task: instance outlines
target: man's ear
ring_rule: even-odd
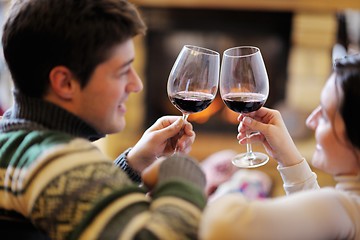
[[[62,66],[56,66],[51,70],[49,75],[50,81],[50,88],[52,89],[53,93],[57,95],[59,97],[67,100],[71,99],[78,84],[77,83],[74,79],[73,76],[72,72],[66,67]]]

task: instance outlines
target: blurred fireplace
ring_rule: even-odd
[[[141,8],[142,12],[148,25],[148,31],[145,39],[146,49],[146,73],[146,97],[145,102],[146,116],[145,127],[149,126],[162,115],[180,115],[180,113],[169,101],[166,90],[168,76],[175,60],[183,45],[188,44],[201,46],[218,51],[221,55],[225,49],[235,46],[244,45],[252,45],[260,48],[267,68],[270,84],[270,93],[266,105],[271,107],[285,99],[287,76],[287,65],[291,42],[290,38],[292,22],[292,12],[273,12],[203,9],[159,8]],[[189,119],[197,131],[224,132],[228,131],[235,132],[237,124],[236,120],[237,114],[227,109],[218,94],[217,98],[207,109],[200,113],[190,115]]]

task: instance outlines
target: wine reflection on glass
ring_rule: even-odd
[[[181,50],[170,72],[167,84],[167,90],[168,96],[171,102],[177,109],[181,111],[184,120],[187,120],[189,114],[200,112],[207,108],[215,98],[218,88],[220,65],[220,55],[218,52],[202,47],[190,45],[185,45]],[[180,138],[183,133],[179,133],[179,138]]]
[[[259,48],[251,46],[241,46],[228,49],[224,51],[221,68],[220,79],[220,94],[223,101],[228,108],[237,113],[247,113],[255,111],[262,107],[266,101],[269,93],[269,81],[265,65]],[[266,154],[258,152],[253,152],[251,144],[247,141],[247,152],[236,156],[232,160],[232,162],[235,166],[243,168],[252,168],[264,165],[268,162],[269,158]],[[247,139],[250,136],[251,132],[246,132]]]

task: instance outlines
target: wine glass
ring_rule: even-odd
[[[241,46],[228,49],[224,51],[221,68],[220,79],[220,94],[223,101],[228,108],[237,113],[249,113],[257,110],[263,106],[267,99],[269,91],[269,84],[268,77],[264,62],[259,48],[251,46]],[[252,146],[248,141],[247,146],[247,152],[236,156],[232,160],[232,162],[235,166],[243,168],[252,168],[264,165],[268,162],[269,158],[266,154],[252,151]],[[246,132],[247,139],[250,136],[251,132]]]
[[[215,98],[218,88],[220,61],[220,55],[218,52],[202,47],[190,45],[185,45],[181,50],[170,72],[167,84],[167,90],[168,96],[171,102],[176,108],[182,112],[183,119],[186,121],[190,113],[196,113],[202,111],[208,107]],[[183,133],[181,132],[179,136],[180,138]]]

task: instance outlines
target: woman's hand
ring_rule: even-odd
[[[248,140],[246,137],[246,131],[257,131],[260,133],[256,133],[250,136],[249,141],[252,142],[262,142],[268,154],[276,160],[278,161],[279,165],[284,167],[294,165],[300,163],[303,159],[295,145],[287,129],[279,111],[270,109],[263,107],[257,111],[247,114],[242,114],[237,118],[240,122],[238,129],[239,133],[237,137],[240,144],[246,144]]]
[[[174,153],[175,149],[179,152],[187,154],[191,151],[191,146],[195,139],[195,133],[191,124],[183,119],[179,116],[164,116],[157,120],[150,128],[146,130],[141,138],[131,150],[127,156],[127,161],[131,167],[141,173],[144,169],[153,163],[158,157],[170,155]]]

